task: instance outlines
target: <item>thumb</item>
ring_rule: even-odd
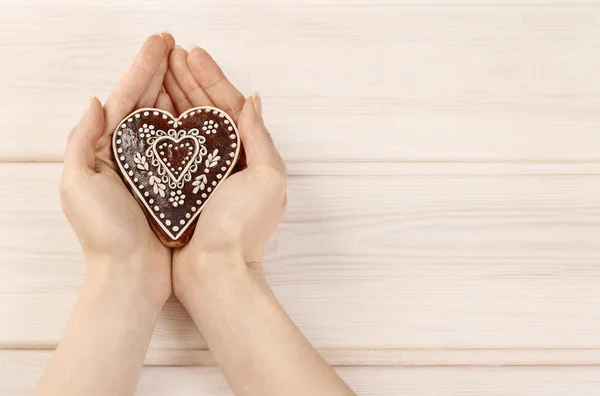
[[[254,94],[246,100],[238,119],[238,127],[240,136],[246,156],[248,166],[263,165],[267,165],[275,167],[280,167],[281,161],[280,157],[271,137],[264,124],[262,116],[262,103],[258,94]]]
[[[93,169],[95,164],[95,154],[97,145],[104,129],[104,115],[103,108],[100,102],[96,97],[92,97],[89,102],[79,123],[71,132],[67,140],[67,145],[64,162],[65,170],[70,171],[80,171],[86,169]]]

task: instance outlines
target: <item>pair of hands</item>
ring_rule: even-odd
[[[263,248],[282,216],[286,205],[286,171],[285,166],[263,122],[260,97],[256,94],[247,99],[234,87],[211,56],[201,48],[195,46],[189,53],[176,45],[171,34],[163,33],[148,38],[137,55],[132,66],[110,94],[103,107],[96,97],[91,99],[80,122],[71,132],[68,139],[60,190],[62,207],[82,246],[87,262],[86,276],[90,282],[112,282],[142,293],[161,307],[173,291],[185,305],[189,289],[199,282],[232,271],[260,268]],[[111,135],[119,122],[136,108],[157,107],[177,115],[192,107],[206,105],[215,106],[227,112],[237,124],[246,157],[240,171],[233,174],[220,185],[204,208],[191,241],[184,248],[172,250],[162,245],[149,226],[141,208],[121,180],[112,156]],[[235,263],[247,263],[245,268],[234,267]]]

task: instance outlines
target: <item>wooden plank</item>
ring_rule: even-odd
[[[286,164],[289,175],[309,176],[398,176],[402,175],[409,176],[425,176],[456,175],[471,176],[477,175],[486,176],[502,176],[547,175],[551,176],[556,175],[600,175],[600,162],[563,163],[559,162],[552,163],[520,162],[378,162],[311,162],[287,161]]]
[[[600,366],[600,349],[474,349],[469,349],[318,349],[318,351],[330,365],[338,367],[444,367],[448,366],[459,367],[479,367],[574,366]],[[188,366],[215,367],[216,363],[210,351],[206,349],[163,349],[149,348],[144,364],[148,366]],[[18,352],[31,349],[12,348],[7,350]],[[53,351],[54,348],[36,349],[42,351]]]
[[[595,302],[600,300],[600,200],[600,177],[596,175],[572,175],[565,171],[558,175],[435,175],[290,177],[289,184],[289,210],[266,251],[265,268],[270,285],[299,327],[318,348],[379,349],[542,348],[600,348],[600,307]],[[0,347],[52,347],[57,344],[83,278],[83,263],[77,242],[60,211],[57,192],[60,164],[0,164],[0,266],[0,323],[11,324],[0,328]],[[152,344],[154,348],[177,349],[205,349],[206,345],[181,305],[174,298],[168,302],[160,318]]]
[[[461,396],[480,395],[527,396],[596,396],[600,390],[600,367],[576,367],[478,368],[435,367],[427,368],[386,368],[344,367],[335,369],[358,395],[383,396],[395,396],[399,395],[416,396],[452,395]],[[144,367],[136,395],[233,395],[219,369],[212,367]],[[0,351],[0,394],[14,396],[31,395],[41,374],[45,363],[49,357],[49,351]]]
[[[0,137],[0,160],[61,160],[65,136],[77,119],[88,95],[94,92],[102,98],[123,73],[145,35],[157,29],[170,29],[184,45],[196,41],[214,54],[235,83],[247,94],[259,89],[263,94],[266,119],[285,158],[292,161],[456,161],[594,161],[599,158],[600,90],[600,5],[578,2],[575,6],[537,1],[519,4],[461,2],[409,3],[357,1],[328,3],[295,1],[233,2],[179,2],[169,6],[139,6],[139,0],[122,7],[80,6],[69,0],[60,7],[41,5],[2,6],[0,14],[0,104],[0,117],[4,120]]]
[[[331,366],[402,367],[475,366],[479,367],[486,366],[490,367],[499,366],[600,366],[600,349],[525,349],[521,350],[513,349],[375,349],[368,350],[348,349],[320,349],[320,353]],[[196,350],[150,349],[146,358],[145,364],[157,366],[216,366],[215,362],[209,350]]]
[[[286,5],[298,5],[303,4],[315,7],[322,6],[359,5],[365,7],[371,6],[394,5],[410,6],[419,5],[506,5],[539,6],[545,5],[573,7],[598,3],[594,0],[576,0],[572,1],[558,0],[437,0],[381,0],[366,2],[366,0],[308,0],[304,1],[296,0],[259,0],[254,3],[261,6]],[[90,0],[83,3],[73,0],[24,0],[18,3],[3,4],[2,7],[10,8],[27,6],[28,7],[36,6],[81,7],[116,6],[137,6],[141,5],[141,0]],[[199,4],[203,6],[211,3],[206,0],[195,2],[188,0],[172,0],[169,4],[175,7],[191,7]],[[229,6],[236,6],[248,4],[243,0],[222,0],[218,3]],[[160,8],[165,5],[159,0],[147,0],[142,4],[148,7]]]

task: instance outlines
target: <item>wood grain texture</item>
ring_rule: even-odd
[[[289,210],[269,246],[265,258],[266,274],[275,292],[298,326],[318,348],[403,348],[599,348],[600,320],[600,266],[600,177],[596,175],[571,175],[566,172],[556,175],[475,175],[455,174],[421,175],[291,177],[289,181]],[[14,164],[0,166],[0,234],[5,236],[0,241],[0,323],[11,323],[0,327],[0,346],[16,347],[56,346],[82,280],[83,266],[78,244],[60,211],[57,193],[60,164]],[[152,344],[154,348],[205,349],[205,343],[180,304],[174,298],[168,302],[160,318]]]
[[[146,34],[168,28],[183,45],[194,42],[208,48],[246,95],[257,89],[263,94],[266,119],[285,159],[302,163],[318,161],[597,161],[600,156],[600,136],[596,131],[600,120],[600,51],[600,5],[589,2],[566,3],[534,1],[526,2],[418,2],[362,1],[322,3],[318,1],[194,2],[177,1],[164,8],[157,0],[141,8],[131,1],[120,7],[92,6],[70,0],[2,6],[0,14],[0,104],[0,116],[4,121],[0,135],[0,161],[61,160],[65,137],[79,115],[87,97],[93,92],[102,98],[125,70]]]
[[[507,349],[402,349],[316,349],[330,365],[337,367],[534,367],[578,366],[583,367],[600,366],[600,349]],[[216,362],[208,349],[165,349],[149,348],[144,362],[145,366],[180,366],[217,367]],[[50,347],[32,349],[14,348],[4,348],[0,350],[19,352],[35,350],[51,352],[55,349]]]
[[[596,396],[600,390],[600,367],[538,367],[516,368],[384,368],[344,367],[335,369],[358,395],[381,396],[437,396],[441,395],[466,396],[494,395],[511,396]],[[223,376],[217,368],[209,367],[144,367],[136,395],[186,396],[191,395],[216,396],[232,394]],[[23,396],[32,394],[34,388],[50,355],[48,351],[0,351],[0,395]]]
[[[477,367],[522,366],[600,366],[600,349],[474,349],[369,349],[365,350],[353,349],[320,349],[319,352],[330,365],[340,367],[344,366],[355,367],[363,366],[372,367],[437,367],[446,366]],[[150,349],[146,357],[145,364],[151,366],[217,366],[210,351],[189,349],[182,350],[166,349]]]

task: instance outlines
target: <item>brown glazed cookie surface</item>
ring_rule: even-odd
[[[152,228],[167,247],[180,247],[186,244],[192,236],[198,216],[209,198],[219,185],[232,171],[240,152],[240,138],[235,124],[225,112],[213,107],[200,107],[190,109],[176,118],[166,111],[158,109],[138,109],[120,122],[113,135],[113,150],[116,162],[124,180],[141,206]]]

